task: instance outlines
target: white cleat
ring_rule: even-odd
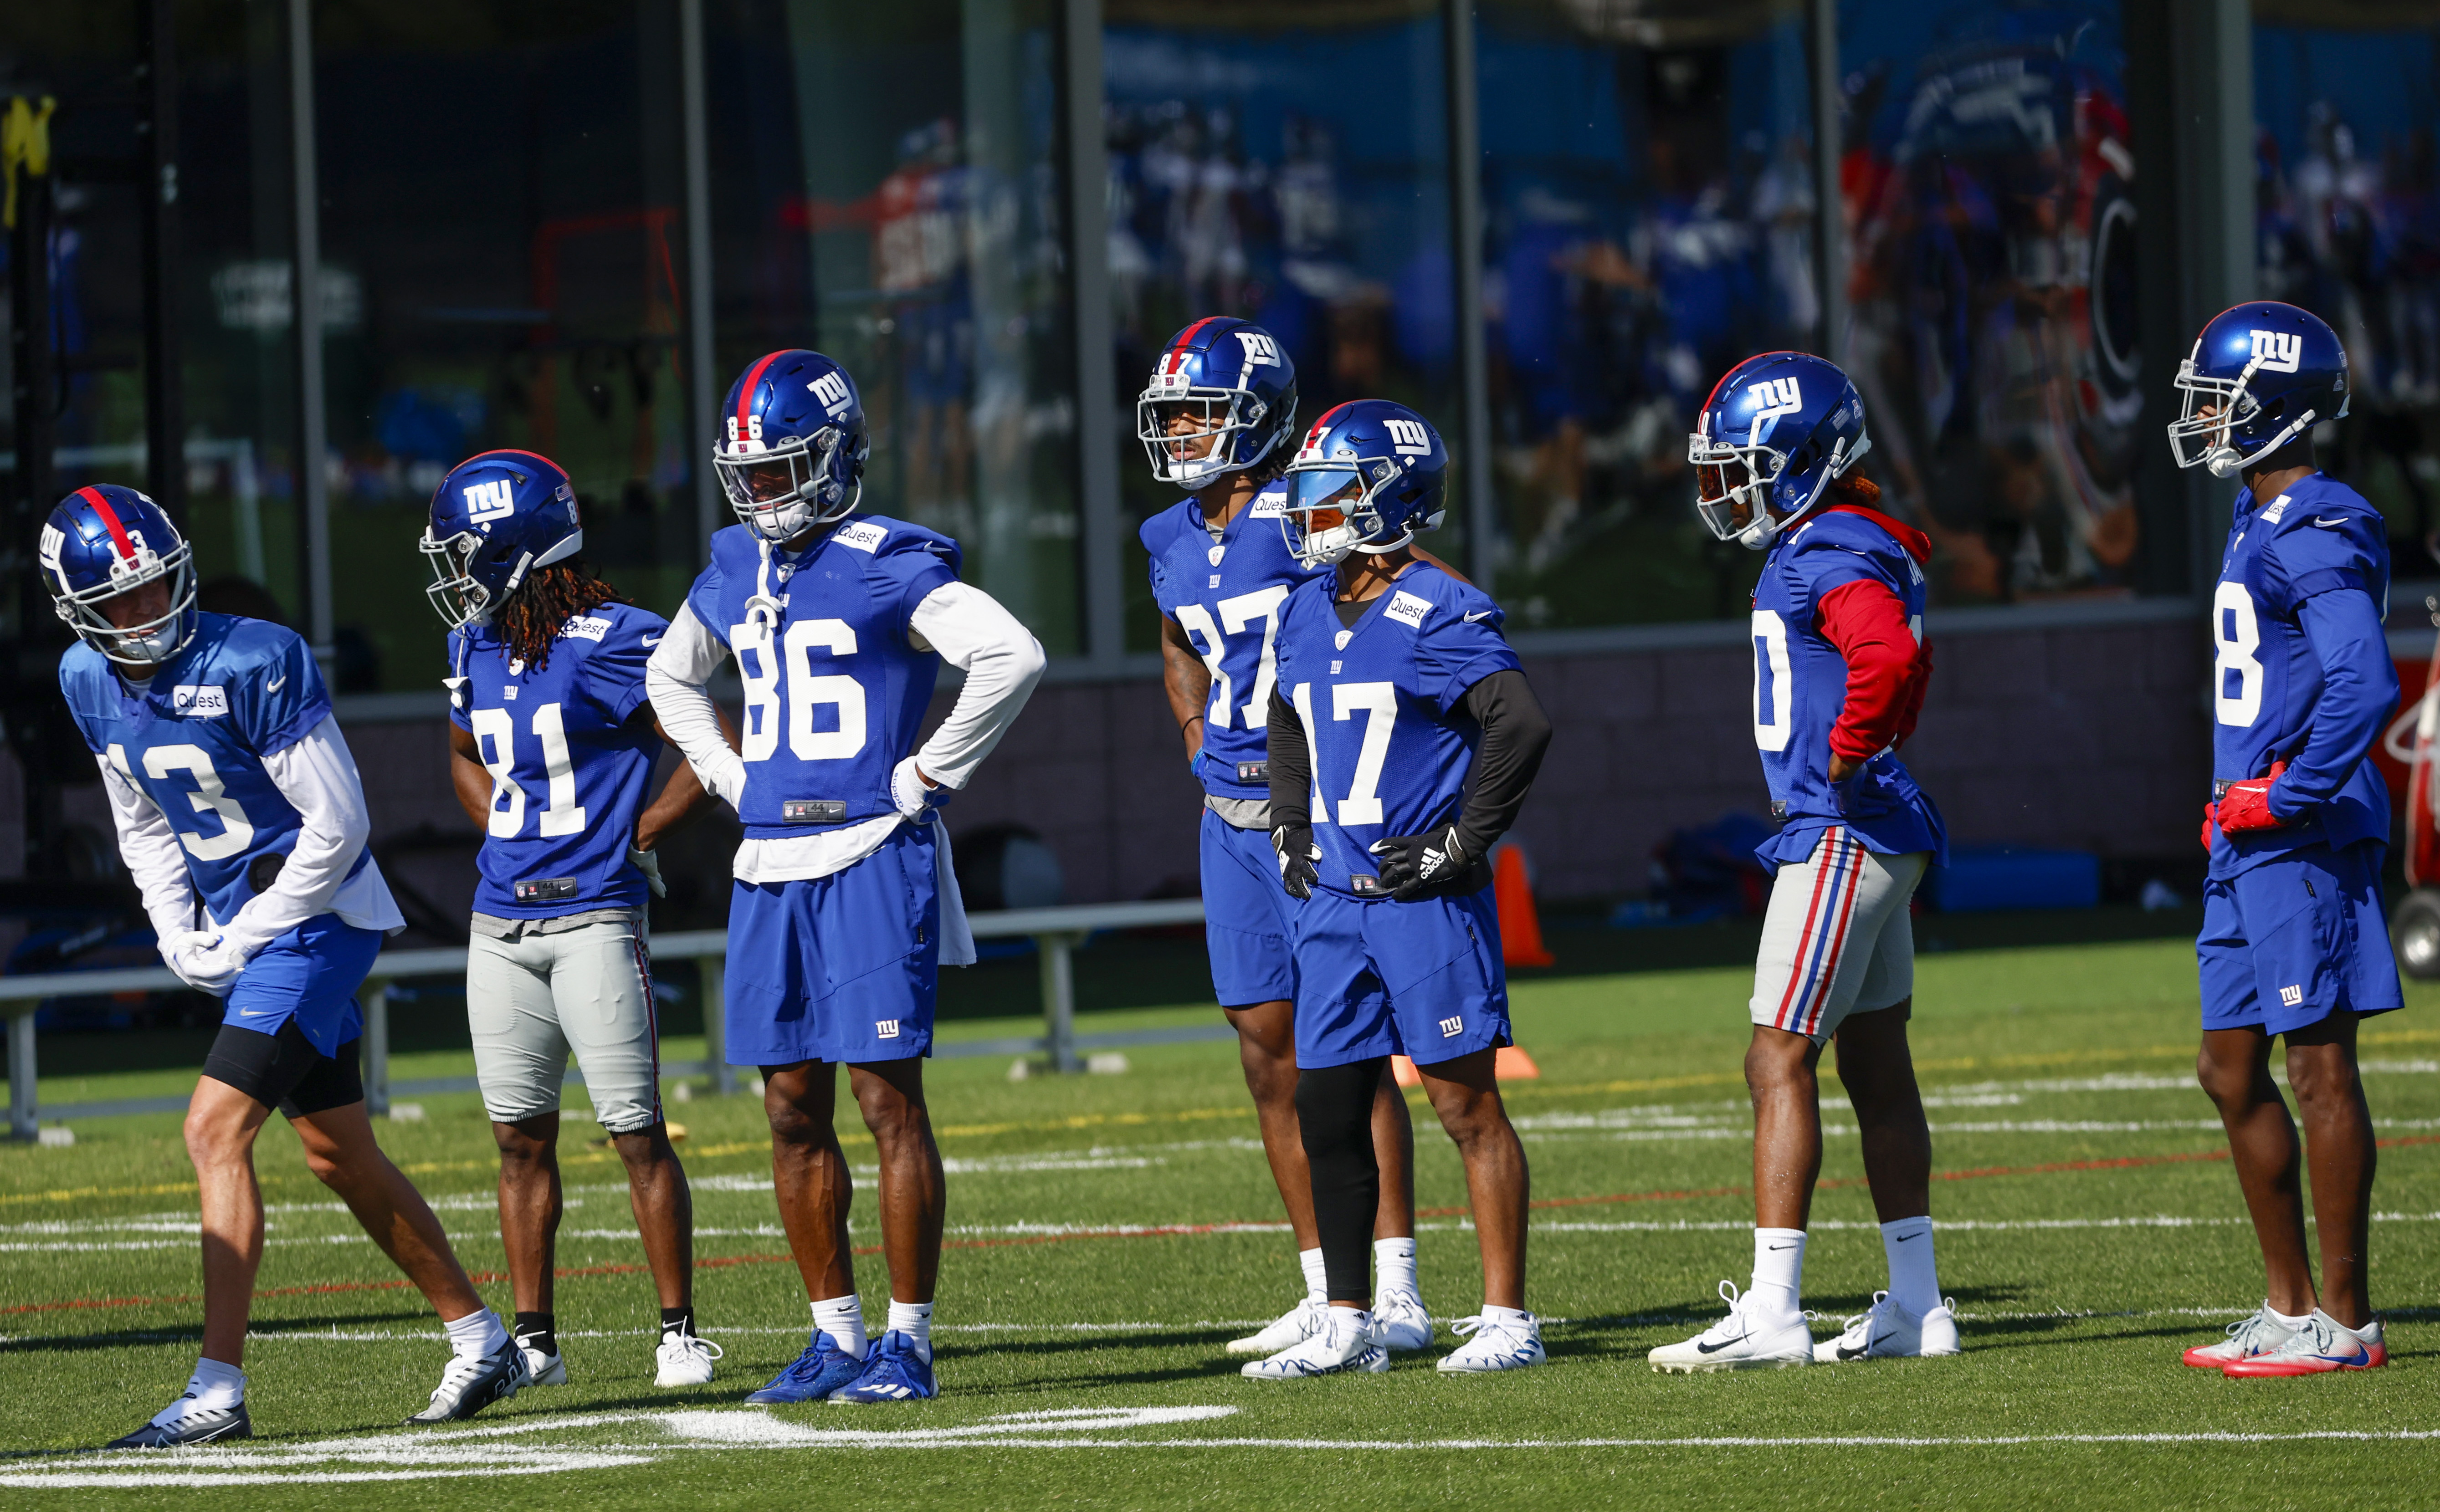
[[[1329,1308],[1326,1303],[1307,1298],[1255,1334],[1229,1342],[1225,1350],[1231,1355],[1271,1356],[1304,1342],[1323,1325]]]
[[[1385,1292],[1376,1302],[1373,1313],[1375,1339],[1384,1349],[1393,1352],[1419,1350],[1430,1346],[1433,1336],[1433,1321],[1420,1296],[1412,1291]]]
[[[687,1333],[669,1333],[662,1336],[656,1350],[657,1370],[655,1385],[662,1388],[703,1385],[713,1380],[714,1363],[725,1352],[719,1343]]]
[[[1451,1330],[1467,1341],[1437,1364],[1443,1373],[1481,1373],[1524,1368],[1547,1362],[1536,1316],[1528,1314],[1520,1320],[1495,1320],[1480,1315],[1452,1322]]]
[[[531,1379],[524,1351],[511,1339],[485,1356],[454,1355],[427,1406],[405,1420],[408,1425],[424,1425],[469,1419],[492,1403],[511,1397]]]
[[[528,1365],[529,1377],[527,1387],[565,1385],[568,1381],[564,1357],[557,1353],[547,1354],[519,1341],[519,1346]]]
[[[1885,1291],[1875,1292],[1874,1305],[1866,1313],[1848,1318],[1841,1334],[1815,1344],[1812,1357],[1816,1362],[1832,1363],[1868,1359],[1957,1356],[1961,1349],[1952,1302],[1945,1301],[1920,1317],[1908,1311]]]
[[[1815,1353],[1808,1326],[1801,1314],[1785,1324],[1766,1326],[1747,1314],[1746,1302],[1731,1282],[1721,1281],[1718,1293],[1731,1308],[1727,1317],[1701,1334],[1683,1343],[1655,1347],[1647,1357],[1654,1372],[1685,1373],[1809,1365]]]
[[[1318,1329],[1302,1341],[1268,1358],[1248,1362],[1241,1368],[1245,1378],[1263,1380],[1289,1380],[1339,1373],[1381,1373],[1390,1368],[1388,1354],[1376,1341],[1371,1313],[1357,1309],[1323,1307],[1326,1316]]]

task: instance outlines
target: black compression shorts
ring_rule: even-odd
[[[335,1057],[326,1057],[316,1050],[292,1018],[273,1035],[224,1023],[206,1059],[202,1074],[227,1084],[292,1119],[363,1101],[365,1094],[358,1065],[360,1039],[342,1043]]]

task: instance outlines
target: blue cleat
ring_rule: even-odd
[[[931,1362],[918,1354],[912,1339],[902,1331],[888,1332],[865,1361],[862,1372],[854,1380],[833,1393],[828,1399],[834,1403],[863,1404],[888,1401],[934,1398],[938,1393]]]
[[[745,1397],[748,1404],[798,1403],[823,1399],[858,1379],[866,1369],[866,1362],[849,1354],[826,1333],[816,1329],[801,1355],[762,1388]]]

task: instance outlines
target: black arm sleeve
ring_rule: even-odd
[[[1292,704],[1275,689],[1270,699],[1267,728],[1267,764],[1270,798],[1270,822],[1274,829],[1283,826],[1310,827],[1311,757],[1302,723]]]
[[[1462,704],[1482,728],[1470,788],[1456,827],[1465,857],[1481,861],[1513,825],[1541,764],[1552,735],[1552,726],[1522,671],[1498,670],[1471,686]],[[1274,715],[1272,741],[1274,794],[1279,791],[1277,719]]]

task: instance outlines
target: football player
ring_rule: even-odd
[[[974,960],[939,808],[965,784],[1025,703],[1045,667],[1041,646],[999,603],[957,578],[961,553],[951,539],[900,521],[854,514],[869,448],[865,412],[847,370],[811,350],[781,350],[756,360],[729,390],[713,460],[740,523],[712,536],[710,559],[647,667],[653,707],[709,789],[735,807],[745,827],[735,865],[726,985],[727,1057],[763,1075],[779,1208],[814,1311],[813,1336],[801,1356],[747,1400],[873,1402],[934,1396],[930,1323],[943,1224],[943,1171],[930,1126],[920,1068],[930,1048],[939,964]],[[832,1126],[839,1062],[878,1150],[881,1227],[892,1295],[884,1337],[869,1349],[849,1250],[850,1173]],[[725,740],[704,684],[732,655],[745,693],[738,747]],[[943,659],[966,674],[952,712],[919,750],[916,739]]]
[[[199,1180],[205,1302],[201,1359],[184,1394],[111,1449],[164,1448],[251,1437],[242,1354],[265,1225],[252,1147],[274,1109],[291,1120],[308,1164],[445,1321],[453,1354],[440,1384],[410,1424],[463,1419],[527,1383],[527,1363],[496,1316],[479,1299],[426,1201],[375,1144],[357,1067],[362,1018],[354,996],[385,937],[404,922],[366,845],[370,826],[356,766],[334,719],[320,669],[299,635],[268,622],[198,612],[191,550],[164,512],[143,494],[119,486],[81,488],[50,512],[37,552],[56,610],[80,639],[60,660],[62,692],[99,768],[121,850],[171,970],[193,988],[224,1000],[224,1020],[190,1100],[183,1134]]]
[[[1862,399],[1838,366],[1813,356],[1781,351],[1749,359],[1724,375],[1706,400],[1688,449],[1697,480],[1697,514],[1717,538],[1767,553],[1752,602],[1754,734],[1781,832],[1757,851],[1775,878],[1758,958],[1745,1071],[1756,1115],[1754,1270],[1747,1291],[1720,1283],[1729,1316],[1693,1339],[1649,1352],[1655,1371],[1714,1371],[1959,1352],[1954,1311],[1938,1290],[1929,1203],[1930,1142],[1907,1041],[1914,970],[1910,902],[1927,866],[1946,863],[1942,818],[1895,754],[1914,729],[1932,667],[1922,631],[1929,540],[1875,508],[1879,489],[1854,470],[1869,447]],[[1839,1075],[1856,1113],[1891,1281],[1870,1308],[1816,1346],[1799,1302],[1807,1221],[1821,1156],[1817,1062],[1835,1037]]]
[[[1484,1306],[1452,1326],[1467,1342],[1438,1363],[1444,1373],[1498,1371],[1543,1361],[1537,1320],[1523,1307],[1528,1165],[1495,1081],[1496,1048],[1509,1042],[1506,986],[1488,860],[1524,801],[1551,728],[1500,631],[1501,612],[1486,596],[1412,552],[1413,536],[1441,523],[1447,454],[1421,416],[1396,403],[1367,399],[1333,408],[1307,432],[1289,470],[1281,528],[1299,563],[1336,569],[1293,590],[1282,611],[1268,718],[1270,835],[1282,887],[1294,898],[1296,1105],[1325,1272],[1323,1322],[1304,1340],[1243,1368],[1248,1378],[1273,1380],[1386,1368],[1364,1248],[1381,1201],[1373,1112],[1387,1058],[1406,1053],[1463,1161],[1483,1270]]]
[[[458,465],[437,489],[421,545],[435,574],[429,597],[448,626],[451,766],[457,798],[484,836],[470,935],[467,999],[478,1079],[501,1158],[498,1210],[515,1304],[515,1334],[537,1386],[567,1382],[553,1317],[554,1246],[563,1203],[557,1153],[562,1079],[573,1048],[598,1120],[626,1166],[631,1201],[662,1307],[655,1385],[708,1383],[720,1346],[696,1336],[691,1301],[691,1201],[685,1173],[671,1146],[658,1098],[657,1025],[645,942],[647,889],[662,891],[654,844],[705,794],[690,765],[681,760],[649,807],[646,790],[663,741],[643,689],[644,665],[667,622],[624,601],[582,564],[583,530],[567,473],[540,454],[511,450],[484,453]]]
[[[1281,888],[1269,842],[1267,729],[1279,614],[1292,588],[1332,572],[1328,562],[1300,563],[1279,530],[1298,399],[1294,365],[1269,333],[1240,320],[1218,316],[1193,322],[1171,340],[1138,401],[1139,434],[1157,480],[1197,491],[1142,525],[1155,601],[1161,613],[1165,690],[1193,774],[1207,792],[1200,827],[1201,887],[1214,994],[1238,1035],[1242,1068],[1256,1104],[1265,1150],[1299,1248],[1305,1297],[1274,1323],[1228,1345],[1229,1353],[1270,1356],[1303,1341],[1325,1322],[1328,1301],[1310,1183],[1296,1119],[1295,967],[1289,938],[1297,902]],[[1373,1317],[1385,1348],[1408,1351],[1428,1345],[1433,1325],[1417,1286],[1411,1171],[1412,1130],[1405,1101],[1385,1067],[1375,1096],[1372,1133],[1383,1173],[1373,1245],[1380,1281]]]
[[[2176,378],[2184,408],[2168,432],[2175,460],[2240,483],[2212,609],[2215,803],[2207,807],[2201,839],[2211,854],[2198,951],[2202,1023],[2198,1078],[2219,1111],[2269,1275],[2267,1301],[2220,1343],[2185,1351],[2185,1363],[2235,1376],[2288,1376],[2383,1366],[2386,1344],[2368,1298],[2368,1226],[2377,1144],[2356,1061],[2359,1020],[2403,1005],[2382,905],[2381,873],[2390,828],[2388,790],[2367,753],[2397,701],[2398,685],[2383,629],[2391,570],[2383,519],[2359,494],[2317,470],[2313,430],[2347,413],[2347,354],[2327,324],[2292,305],[2256,301],[2229,310],[2208,323]],[[2306,1244],[2296,1130],[2269,1067],[2272,1039],[2286,1040],[2286,1067],[2302,1120],[2323,1269],[2317,1292]]]

